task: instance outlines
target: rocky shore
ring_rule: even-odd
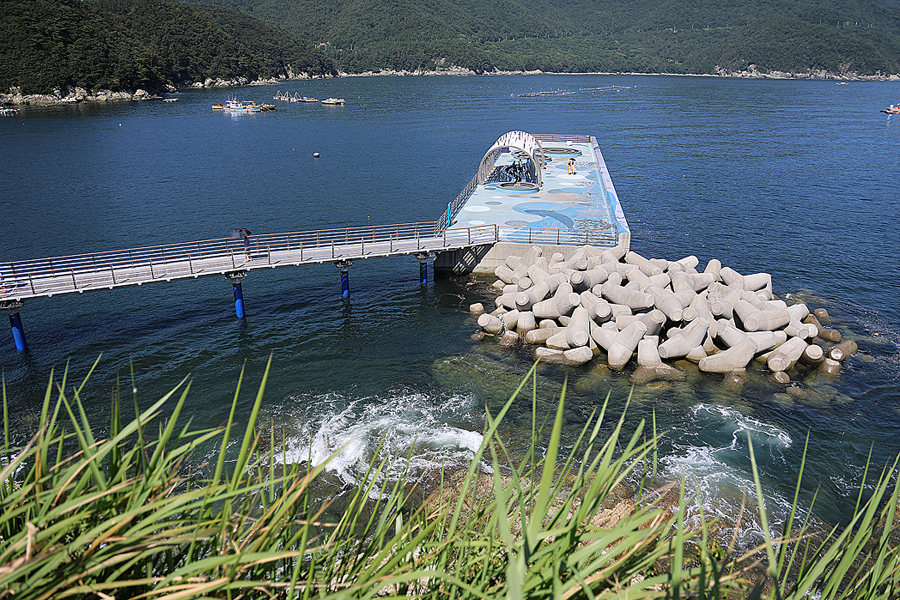
[[[764,79],[785,79],[808,80],[837,81],[900,81],[900,75],[890,74],[861,75],[851,71],[837,73],[821,69],[807,72],[759,71],[754,64],[750,64],[746,69],[736,71],[717,66],[715,70],[715,76],[741,78]]]
[[[464,76],[543,75],[624,75],[694,77],[721,77],[732,78],[812,80],[833,81],[900,81],[900,74],[888,74],[862,75],[850,71],[839,73],[823,70],[804,72],[760,71],[752,64],[742,70],[732,70],[718,67],[713,74],[692,73],[654,73],[632,72],[545,72],[540,70],[520,71],[512,71],[494,70],[481,72],[462,67],[454,66],[432,70],[384,70],[359,73],[338,73],[342,77],[443,76]]]
[[[282,77],[254,80],[243,77],[229,79],[209,78],[203,81],[182,81],[177,86],[167,85],[159,90],[146,90],[142,89],[114,91],[106,89],[91,92],[80,87],[67,86],[64,90],[57,88],[50,94],[24,94],[16,87],[10,89],[8,93],[0,94],[0,105],[12,105],[49,106],[79,103],[100,103],[114,101],[141,101],[159,99],[168,93],[177,93],[179,89],[198,88],[217,88],[262,85],[271,85],[290,80],[307,80],[319,78],[304,72],[297,74],[289,71],[287,75]]]
[[[290,72],[286,76],[256,80],[241,77],[229,79],[207,79],[203,81],[184,81],[177,86],[167,85],[164,89],[147,91],[142,89],[115,91],[106,89],[90,92],[83,88],[68,86],[65,90],[56,89],[50,94],[22,94],[18,87],[11,88],[8,93],[0,93],[0,105],[30,106],[49,106],[76,103],[99,103],[113,101],[140,101],[158,99],[165,93],[176,93],[179,89],[233,87],[260,85],[271,85],[292,80],[304,80],[321,78],[304,72],[297,74]],[[788,79],[846,81],[900,81],[900,75],[886,75],[878,74],[870,76],[860,75],[852,72],[836,73],[822,70],[805,73],[797,73],[774,71],[765,72],[756,70],[755,64],[744,70],[734,71],[717,67],[715,74],[627,73],[622,72],[572,73],[551,73],[538,70],[530,71],[503,71],[497,70],[481,72],[458,66],[452,66],[435,70],[387,70],[352,73],[340,72],[337,77],[422,76],[534,75],[545,74],[570,75],[658,75],[723,77],[769,79]]]
[[[122,91],[100,90],[92,93],[80,87],[69,87],[65,91],[58,89],[54,90],[52,94],[22,94],[19,88],[11,88],[8,94],[0,94],[0,104],[19,106],[27,105],[34,106],[51,106],[63,104],[71,104],[85,102],[93,102],[98,103],[114,101],[137,101],[148,100],[161,97],[157,94],[153,94],[143,89],[131,91]]]

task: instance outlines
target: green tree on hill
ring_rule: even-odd
[[[115,90],[155,89],[189,80],[248,78],[254,79],[306,74],[316,76],[337,74],[331,61],[307,42],[250,16],[213,6],[203,8],[171,0],[98,0],[87,2],[76,0],[5,0],[0,18],[0,33],[5,41],[0,47],[0,92],[17,85],[23,93],[47,93],[72,86],[94,90],[104,88]]]
[[[692,73],[714,73],[717,67],[735,70],[752,63],[760,70],[808,72],[824,68],[836,72],[847,69],[865,75],[900,72],[900,1],[892,0],[649,0],[637,4],[626,0],[415,0],[348,0],[338,3],[321,0],[204,0],[253,15],[326,47],[326,53],[344,71],[413,68],[432,69],[453,64],[478,70],[539,68],[551,71],[622,71]]]

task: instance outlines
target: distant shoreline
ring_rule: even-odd
[[[350,73],[340,72],[337,77],[322,76],[249,80],[242,77],[229,80],[218,79],[201,82],[187,82],[180,86],[168,86],[166,90],[149,91],[141,89],[116,91],[102,89],[93,95],[82,88],[68,88],[65,96],[60,89],[53,94],[22,94],[13,88],[7,94],[0,94],[0,105],[21,106],[56,106],[70,104],[127,101],[142,101],[159,99],[183,89],[207,89],[274,85],[296,81],[337,78],[370,77],[492,76],[529,75],[601,76],[659,76],[814,81],[855,82],[877,82],[900,81],[899,74],[869,76],[854,74],[842,74],[824,71],[808,73],[797,73],[776,71],[760,72],[751,66],[748,70],[732,72],[724,69],[712,74],[690,73],[595,72],[498,71],[478,72],[459,67],[436,71],[406,71],[384,70],[376,72]]]
[[[339,73],[340,77],[416,76],[492,76],[515,75],[612,75],[661,76],[762,79],[829,81],[900,81],[900,74],[866,76],[853,73],[843,74],[826,71],[817,71],[809,73],[800,73],[776,71],[762,72],[751,66],[748,70],[734,71],[722,69],[715,73],[609,72],[551,72],[538,70],[530,71],[493,71],[480,73],[462,68],[455,68],[437,71],[406,71],[384,70],[376,72],[371,71],[360,73]]]

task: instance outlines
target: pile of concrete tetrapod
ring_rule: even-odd
[[[799,364],[837,375],[842,361],[858,349],[852,340],[841,342],[841,332],[823,327],[816,314],[827,316],[823,308],[812,313],[804,302],[788,304],[774,297],[770,273],[743,275],[713,259],[698,273],[698,259],[692,255],[677,261],[649,258],[619,249],[578,248],[568,261],[560,252],[544,258],[541,247],[532,245],[522,257],[511,256],[494,271],[498,279],[493,285],[500,293],[494,310],[488,314],[480,303],[469,306],[483,333],[500,337],[500,344],[512,347],[522,342],[537,346],[534,356],[544,362],[580,365],[604,354],[610,369],[621,370],[636,354],[637,368],[632,378],[638,382],[683,378],[685,373],[663,362],[684,359],[697,363],[700,371],[741,375],[754,358],[762,359],[780,382],[790,382],[787,372]]]

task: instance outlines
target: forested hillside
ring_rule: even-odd
[[[900,73],[900,0],[645,0],[639,3],[628,0],[294,0],[205,0],[206,4],[161,0],[3,0],[0,15],[0,93],[18,85],[23,93],[45,93],[70,86],[92,89],[157,89],[191,80],[282,77],[385,70],[431,70],[460,66],[479,72],[492,71],[714,73],[745,70],[753,64],[758,71],[817,72],[880,75]]]
[[[296,36],[245,14],[213,6],[201,7],[168,0],[3,0],[0,18],[0,91],[5,92],[12,86],[19,86],[23,94],[46,93],[71,86],[93,89],[130,90],[138,88],[153,90],[191,80],[246,78],[250,80],[305,73],[312,75],[334,74],[334,68],[324,54]]]
[[[456,65],[476,70],[619,71],[687,73],[712,73],[717,70],[742,70],[753,64],[760,71],[808,72],[822,70],[870,75],[900,72],[900,2],[896,0],[600,0],[306,0],[204,0],[256,16],[318,44],[340,69],[350,72],[385,69],[431,69]]]

